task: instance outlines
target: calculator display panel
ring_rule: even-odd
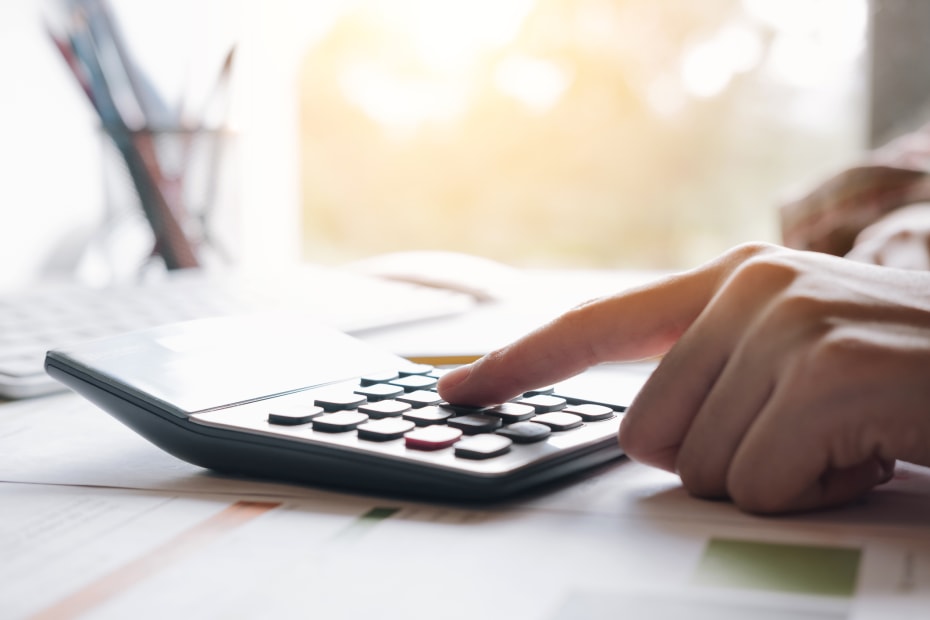
[[[82,345],[74,350],[64,349],[50,352],[49,357],[66,363],[105,385],[111,385],[144,402],[150,403],[182,417],[194,412],[227,406],[341,380],[385,367],[395,367],[408,362],[390,354],[377,351],[342,333],[313,323],[278,320],[275,316],[262,315],[246,318],[207,319],[152,329],[144,333],[134,332]]]

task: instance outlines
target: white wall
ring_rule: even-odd
[[[104,194],[96,116],[42,27],[42,0],[13,0],[0,3],[0,168],[0,292],[32,283],[41,278],[71,275],[83,243],[97,229],[104,214]],[[320,27],[321,20],[307,14],[298,0],[199,0],[166,0],[156,3],[138,3],[132,0],[111,0],[140,62],[166,91],[178,90],[179,66],[188,60],[177,52],[180,39],[207,32],[200,48],[209,45],[221,57],[229,28],[216,26],[223,17],[240,30],[232,118],[239,135],[240,176],[238,189],[242,238],[237,250],[246,268],[266,268],[300,259],[298,156],[297,71],[308,28]],[[209,24],[209,31],[178,27],[179,21],[188,18]]]
[[[324,2],[300,0],[240,0],[242,8],[241,66],[234,115],[241,127],[243,229],[242,262],[247,269],[265,269],[301,261],[302,240],[300,180],[299,69],[308,46],[322,36],[343,11],[355,4],[357,0],[328,0]]]
[[[35,279],[54,253],[61,258],[68,254],[66,246],[86,235],[101,211],[102,189],[93,112],[74,83],[41,26],[38,0],[15,0],[0,3],[0,168],[0,290],[21,286]]]

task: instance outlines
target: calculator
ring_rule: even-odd
[[[627,404],[600,397],[592,400],[561,385],[541,386],[513,400],[482,408],[445,402],[435,389],[443,369],[408,361],[341,332],[297,317],[274,314],[210,318],[160,326],[48,351],[45,364],[48,374],[89,400],[162,449],[192,464],[224,473],[392,495],[453,500],[498,500],[572,475],[623,456],[617,442],[618,425]]]

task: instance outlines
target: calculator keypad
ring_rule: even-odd
[[[445,403],[436,390],[441,370],[418,364],[402,370],[372,373],[354,380],[221,409],[192,414],[189,419],[201,424],[243,432],[273,436],[299,442],[337,446],[354,451],[379,453],[387,458],[420,461],[438,466],[487,473],[503,473],[558,454],[564,450],[597,442],[616,435],[623,406],[590,403],[573,396],[560,394],[558,386],[550,386],[531,391],[512,401],[489,407],[476,407]]]

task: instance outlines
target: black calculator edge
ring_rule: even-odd
[[[323,446],[295,450],[289,443],[269,437],[251,436],[245,442],[237,432],[202,425],[149,408],[129,395],[114,392],[114,388],[48,356],[45,365],[47,373],[105,411],[161,449],[186,462],[222,473],[257,477],[336,488],[429,499],[464,501],[498,501],[592,468],[624,456],[615,439],[611,438],[561,458],[549,459],[545,464],[501,477],[479,477],[432,469],[426,475],[418,465],[398,462],[388,469],[382,460],[356,455],[357,461],[346,460],[340,450]],[[372,478],[369,460],[377,466],[379,477]],[[331,474],[334,468],[340,469],[338,478]],[[314,475],[317,470],[323,470],[323,475]]]

